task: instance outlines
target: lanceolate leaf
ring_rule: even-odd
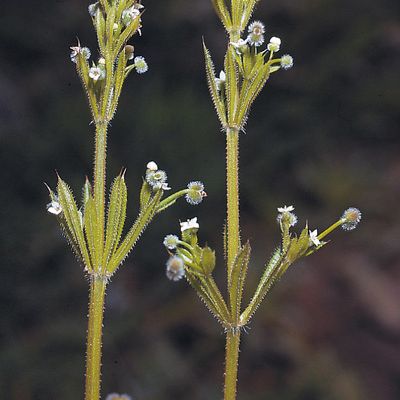
[[[103,266],[105,267],[118,244],[120,240],[126,216],[127,194],[127,190],[124,177],[123,175],[116,177],[112,186],[107,218],[106,237],[103,258]]]
[[[213,5],[216,12],[224,26],[228,32],[232,25],[231,18],[231,17],[227,8],[224,0],[212,0]]]
[[[255,5],[256,5],[259,0],[246,0],[244,3],[244,11],[242,15],[242,26],[243,30],[244,28],[248,23],[254,10]]]
[[[101,237],[98,236],[99,231],[97,228],[97,215],[95,207],[95,203],[91,195],[86,203],[84,215],[84,229],[92,262],[93,268],[97,272],[101,267]]]
[[[60,178],[58,178],[57,192],[58,192],[59,199],[65,218],[67,224],[72,236],[75,240],[80,250],[84,262],[88,269],[91,269],[92,267],[83,232],[83,228],[81,218],[71,191],[65,182]]]
[[[94,18],[94,24],[96,29],[99,47],[100,48],[100,52],[104,57],[105,55],[106,50],[105,37],[105,25],[106,27],[104,16],[101,10],[99,10],[96,14]]]
[[[214,67],[209,50],[208,50],[203,40],[203,46],[205,57],[206,72],[209,89],[217,114],[222,125],[224,128],[227,124],[226,113],[225,105],[223,101],[220,96],[220,94],[217,89],[215,78],[215,74]]]
[[[273,254],[270,260],[267,264],[265,268],[264,272],[260,280],[256,290],[249,304],[240,317],[240,321],[243,325],[247,324],[254,313],[261,303],[267,293],[277,279],[276,275],[276,271],[278,271],[284,262],[285,258],[280,249],[278,248]]]
[[[115,72],[115,80],[113,98],[111,103],[110,112],[110,119],[112,119],[117,107],[119,98],[121,93],[125,77],[125,70],[127,62],[125,50],[122,50],[118,58],[116,71]]]
[[[235,61],[234,50],[230,45],[226,54],[224,63],[225,67],[226,80],[225,87],[226,92],[227,104],[228,123],[230,127],[236,127],[238,122],[237,117],[237,110],[239,106],[238,102],[239,100],[239,95],[238,80],[239,80],[237,68]]]
[[[230,296],[230,304],[232,317],[235,322],[239,322],[240,311],[243,289],[248,269],[251,247],[248,241],[241,249],[237,255],[234,261],[233,265],[231,269],[230,282],[229,280],[228,285]]]
[[[246,119],[249,112],[251,106],[255,99],[258,95],[265,84],[269,76],[269,66],[265,64],[261,67],[257,69],[255,74],[250,81],[246,90],[242,90],[239,103],[240,103],[240,109],[238,113],[238,120],[241,127],[242,127]]]
[[[111,274],[117,269],[120,264],[127,256],[134,246],[144,230],[153,217],[155,213],[163,192],[163,191],[159,189],[147,205],[140,213],[137,219],[132,227],[121,244],[115,252],[111,258],[107,266],[107,272]]]

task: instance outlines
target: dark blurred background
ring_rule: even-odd
[[[294,55],[295,69],[274,74],[253,107],[245,135],[241,136],[241,183],[242,237],[251,240],[253,250],[247,297],[251,295],[264,262],[280,239],[275,220],[277,206],[294,204],[302,225],[307,219],[311,227],[322,229],[336,220],[349,205],[363,210],[363,220],[356,232],[335,232],[328,247],[294,266],[260,308],[243,339],[239,373],[239,400],[323,400],[394,400],[400,398],[400,252],[398,246],[400,234],[399,82],[400,2],[393,0],[262,0],[254,16],[267,24],[267,36],[281,36],[282,52]],[[103,393],[125,392],[140,400],[218,399],[222,397],[224,333],[185,282],[172,283],[165,278],[164,265],[167,256],[161,243],[165,234],[179,232],[178,220],[198,216],[201,224],[200,238],[218,251],[217,281],[225,282],[221,247],[224,216],[224,141],[206,88],[201,41],[203,35],[220,71],[226,38],[208,0],[147,1],[142,38],[135,37],[136,54],[145,56],[151,69],[143,76],[132,74],[124,89],[119,110],[109,133],[108,184],[124,165],[127,169],[130,221],[137,214],[138,194],[146,162],[154,160],[169,173],[169,183],[176,190],[195,178],[205,181],[209,198],[196,209],[183,202],[159,217],[147,230],[139,245],[109,285],[105,321],[103,372]],[[1,163],[0,254],[0,398],[13,400],[82,399],[87,305],[87,281],[60,233],[55,219],[46,213],[47,194],[43,182],[55,186],[55,168],[78,195],[86,174],[91,175],[93,132],[85,99],[69,56],[69,46],[76,42],[76,35],[95,52],[96,42],[85,2],[74,0],[2,2],[0,17],[0,157]]]

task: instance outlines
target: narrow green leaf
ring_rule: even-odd
[[[122,49],[130,38],[134,35],[139,28],[140,26],[140,19],[142,14],[139,15],[141,16],[138,16],[133,20],[131,22],[121,33],[113,50],[114,52],[115,58],[122,50]]]
[[[110,6],[106,14],[105,30],[106,40],[106,48],[110,49],[112,44],[114,41],[113,39],[114,35],[114,31],[115,15],[116,11],[115,6]]]
[[[58,180],[57,190],[59,199],[67,225],[72,236],[75,240],[78,246],[84,262],[88,269],[91,269],[92,267],[84,236],[83,232],[83,228],[80,214],[79,213],[72,193],[70,189],[66,183],[59,177]]]
[[[106,54],[106,22],[104,18],[103,12],[99,9],[93,20],[97,35],[98,44],[99,44],[100,53],[101,53],[104,58]]]
[[[125,49],[122,49],[118,57],[116,70],[115,73],[114,87],[113,98],[111,102],[110,113],[109,119],[111,120],[116,110],[123,85],[125,78],[125,70],[127,62],[126,57]]]
[[[102,268],[100,264],[101,262],[101,238],[98,234],[97,223],[97,216],[94,199],[91,195],[86,203],[84,215],[84,230],[93,266],[96,271]]]
[[[240,108],[238,112],[238,116],[237,120],[241,128],[245,124],[250,108],[255,99],[258,95],[265,84],[269,76],[269,66],[266,64],[261,67],[257,69],[253,77],[249,80],[248,85],[244,91],[243,89],[240,98],[239,102],[240,104]]]
[[[230,304],[232,317],[235,322],[239,322],[241,302],[242,298],[244,285],[247,274],[251,248],[248,241],[240,250],[235,259],[233,265],[231,269],[230,280],[228,283],[228,287],[230,299]]]
[[[227,105],[228,125],[231,127],[237,127],[238,125],[237,110],[239,106],[239,89],[238,85],[239,79],[238,72],[235,60],[234,50],[230,45],[226,54],[224,63],[226,78],[225,86],[225,90],[227,101]]]
[[[106,269],[107,264],[115,249],[118,245],[121,237],[126,216],[127,192],[124,176],[120,175],[115,179],[111,189],[110,201],[108,209],[106,233],[106,238],[103,256],[103,265]]]
[[[141,211],[138,217],[123,241],[113,254],[107,266],[107,271],[111,274],[114,272],[127,256],[133,248],[143,232],[155,214],[158,205],[162,196],[163,192],[162,190],[159,190],[149,202],[145,208]]]
[[[141,188],[140,197],[140,211],[142,211],[147,205],[151,197],[152,191],[152,190],[151,186],[143,179],[143,183]]]
[[[244,3],[244,11],[242,12],[241,21],[242,28],[244,29],[244,28],[248,23],[253,13],[255,7],[259,0],[246,0]]]
[[[225,105],[223,101],[220,96],[220,94],[217,89],[215,78],[215,72],[214,67],[211,56],[209,51],[205,45],[203,40],[203,47],[205,56],[205,60],[207,80],[211,97],[219,119],[223,127],[227,126],[226,112]]]
[[[231,17],[224,0],[212,0],[213,5],[216,12],[222,23],[228,32],[231,28],[232,24]]]

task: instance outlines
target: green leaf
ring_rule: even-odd
[[[222,23],[227,31],[231,30],[232,24],[231,17],[227,8],[224,0],[212,0],[213,5],[216,12]]]
[[[92,189],[91,184],[88,178],[86,177],[85,183],[82,189],[82,207],[81,207],[84,211],[87,202],[91,196],[92,194]]]
[[[211,56],[209,51],[205,45],[203,40],[203,46],[205,57],[206,72],[208,85],[211,96],[213,102],[219,119],[223,127],[227,126],[226,111],[224,101],[221,99],[220,94],[217,89],[215,78],[215,72],[214,67]]]
[[[97,33],[97,36],[100,52],[104,58],[106,54],[106,22],[102,11],[100,9],[96,14],[93,22]]]
[[[119,98],[122,90],[123,85],[125,78],[125,70],[127,62],[125,48],[120,53],[118,57],[116,70],[115,75],[113,98],[111,103],[110,112],[110,120],[112,119],[117,107]]]
[[[215,267],[216,263],[216,258],[215,253],[212,249],[207,246],[201,250],[200,260],[200,264],[203,271],[205,275],[211,275]]]
[[[88,269],[92,269],[91,263],[84,236],[83,232],[83,228],[80,214],[79,213],[72,193],[70,189],[66,183],[58,176],[58,181],[57,190],[60,204],[62,208],[65,219],[71,235],[79,248],[82,258],[85,264]]]
[[[238,123],[237,112],[239,105],[239,92],[238,83],[239,79],[238,72],[235,60],[234,49],[229,45],[225,58],[224,66],[225,70],[226,77],[225,88],[226,95],[228,108],[228,123],[230,127],[238,127]]]
[[[163,194],[163,190],[158,190],[154,196],[149,202],[145,208],[141,211],[138,217],[123,241],[114,253],[111,258],[107,266],[107,272],[111,274],[115,272],[115,271],[127,256],[133,248],[143,232],[155,214],[158,205]]]
[[[276,273],[284,262],[285,258],[278,247],[273,254],[270,260],[266,265],[262,276],[260,280],[256,290],[249,304],[242,314],[241,313],[240,321],[242,325],[246,325],[249,321],[261,303],[265,296],[268,292],[277,279]]]
[[[110,201],[108,209],[106,233],[106,238],[103,256],[103,266],[106,267],[109,260],[119,243],[122,233],[126,216],[127,194],[127,190],[123,173],[115,179],[111,189]]]
[[[244,11],[242,12],[241,19],[242,28],[244,29],[244,28],[248,23],[254,10],[255,6],[259,0],[246,0],[244,3]]]
[[[143,183],[141,188],[140,197],[140,211],[142,211],[147,205],[151,197],[152,192],[153,192],[151,187],[143,178]]]
[[[141,14],[131,21],[131,22],[121,33],[113,50],[114,52],[115,57],[121,52],[123,47],[127,42],[136,32],[139,29],[140,25],[140,19],[142,14]]]
[[[241,128],[245,123],[251,106],[255,99],[258,95],[265,84],[269,76],[269,66],[266,64],[258,68],[254,68],[255,72],[246,84],[246,88],[242,89],[239,102],[240,106],[237,119]]]
[[[99,271],[101,268],[101,238],[99,235],[99,231],[97,228],[97,216],[94,199],[91,195],[86,203],[84,215],[84,230],[93,266],[95,271]]]
[[[242,298],[244,285],[247,274],[250,257],[251,247],[248,241],[240,250],[235,259],[231,268],[230,280],[228,283],[228,287],[230,299],[231,314],[234,322],[239,322],[241,302]]]

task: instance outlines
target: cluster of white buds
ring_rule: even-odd
[[[157,164],[153,161],[152,161],[147,164],[146,177],[145,175],[146,182],[154,189],[152,190],[157,190],[161,189],[165,191],[172,189],[168,186],[167,179],[167,175],[165,171],[161,170],[159,170]]]
[[[277,208],[278,212],[277,221],[280,224],[287,222],[291,227],[296,225],[296,224],[298,220],[297,216],[293,213],[295,207],[291,206],[286,206]]]
[[[197,205],[201,203],[203,199],[203,198],[207,196],[207,194],[204,190],[204,185],[202,182],[198,181],[195,181],[191,182],[187,185],[188,191],[185,196],[186,201],[190,204],[193,205]]]
[[[188,230],[194,231],[195,233],[199,229],[199,225],[197,221],[197,217],[195,217],[191,219],[186,220],[188,221],[182,222],[180,223],[181,231],[182,233]]]
[[[242,55],[248,51],[250,46],[254,46],[254,48],[260,47],[265,41],[265,26],[262,22],[258,21],[254,21],[249,24],[248,29],[248,34],[245,40],[241,38],[234,42],[229,43],[235,48],[237,55]],[[270,38],[267,49],[270,53],[270,60],[271,60],[273,53],[279,52],[282,42],[279,37],[274,36]],[[286,70],[290,68],[294,65],[294,61],[292,56],[285,54],[279,59],[273,61],[279,62],[281,68]],[[274,72],[280,67],[276,67],[272,72]],[[218,82],[217,85],[218,88]]]
[[[121,20],[125,26],[129,26],[132,22],[136,18],[140,17],[140,11],[143,7],[143,5],[138,3],[137,3],[133,5],[133,6],[126,9],[122,12]],[[139,33],[140,35],[140,31],[139,29]]]

